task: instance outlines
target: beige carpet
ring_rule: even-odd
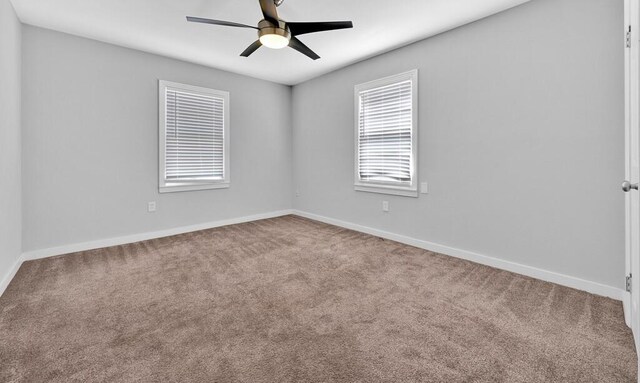
[[[625,326],[620,302],[293,216],[289,216],[24,263],[0,301],[0,382],[515,382],[636,382],[636,355],[629,329]]]

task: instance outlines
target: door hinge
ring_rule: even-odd
[[[626,280],[625,287],[627,292],[631,292],[632,288],[632,274],[628,274],[630,275],[626,276]]]
[[[626,46],[627,48],[631,48],[631,26],[629,26],[626,35]]]

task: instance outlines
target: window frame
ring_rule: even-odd
[[[215,189],[230,188],[230,96],[229,92],[180,83],[163,80],[158,80],[159,112],[159,125],[158,129],[159,135],[159,192],[164,193]],[[222,98],[224,103],[223,112],[223,170],[224,178],[220,180],[211,180],[176,182],[167,181],[165,177],[166,171],[166,92],[167,88],[171,88],[194,93],[198,93]]]
[[[356,191],[376,193],[410,197],[418,197],[418,97],[418,70],[415,69],[410,71],[356,85],[354,88],[354,156],[355,160],[354,177],[354,188]],[[360,95],[362,92],[395,84],[407,81],[411,81],[412,96],[411,157],[410,165],[411,181],[407,186],[396,182],[391,182],[371,181],[361,180],[359,171],[360,159],[359,153],[360,141],[359,127],[360,119]]]

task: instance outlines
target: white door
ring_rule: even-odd
[[[624,28],[625,36],[625,99],[626,120],[625,135],[625,174],[626,178],[622,186],[625,195],[626,259],[627,275],[632,277],[630,285],[630,290],[625,302],[628,309],[625,313],[625,319],[633,331],[636,345],[639,345],[640,325],[639,309],[640,287],[640,193],[637,186],[640,181],[640,59],[640,42],[638,38],[640,34],[640,0],[625,0],[625,24]]]

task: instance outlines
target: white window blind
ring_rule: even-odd
[[[189,186],[195,186],[195,190],[207,187],[197,187],[223,183],[227,180],[227,132],[226,114],[228,99],[228,94],[216,91],[184,85],[163,82],[161,89],[164,106],[164,115],[160,117],[164,125],[161,129],[164,145],[159,149],[163,151],[163,158],[161,180],[161,189],[175,187],[190,190]]]
[[[380,88],[362,92],[360,98],[359,147],[359,171],[361,180],[406,183],[411,182],[412,102],[411,96],[412,86],[410,80]]]
[[[414,80],[410,73],[360,86],[357,90],[357,159],[356,164],[357,184],[385,186],[392,188],[413,188],[415,168],[415,150],[416,134],[414,116]]]
[[[224,179],[224,118],[223,114],[224,100],[216,97],[166,88],[166,179],[170,181],[220,179]]]

